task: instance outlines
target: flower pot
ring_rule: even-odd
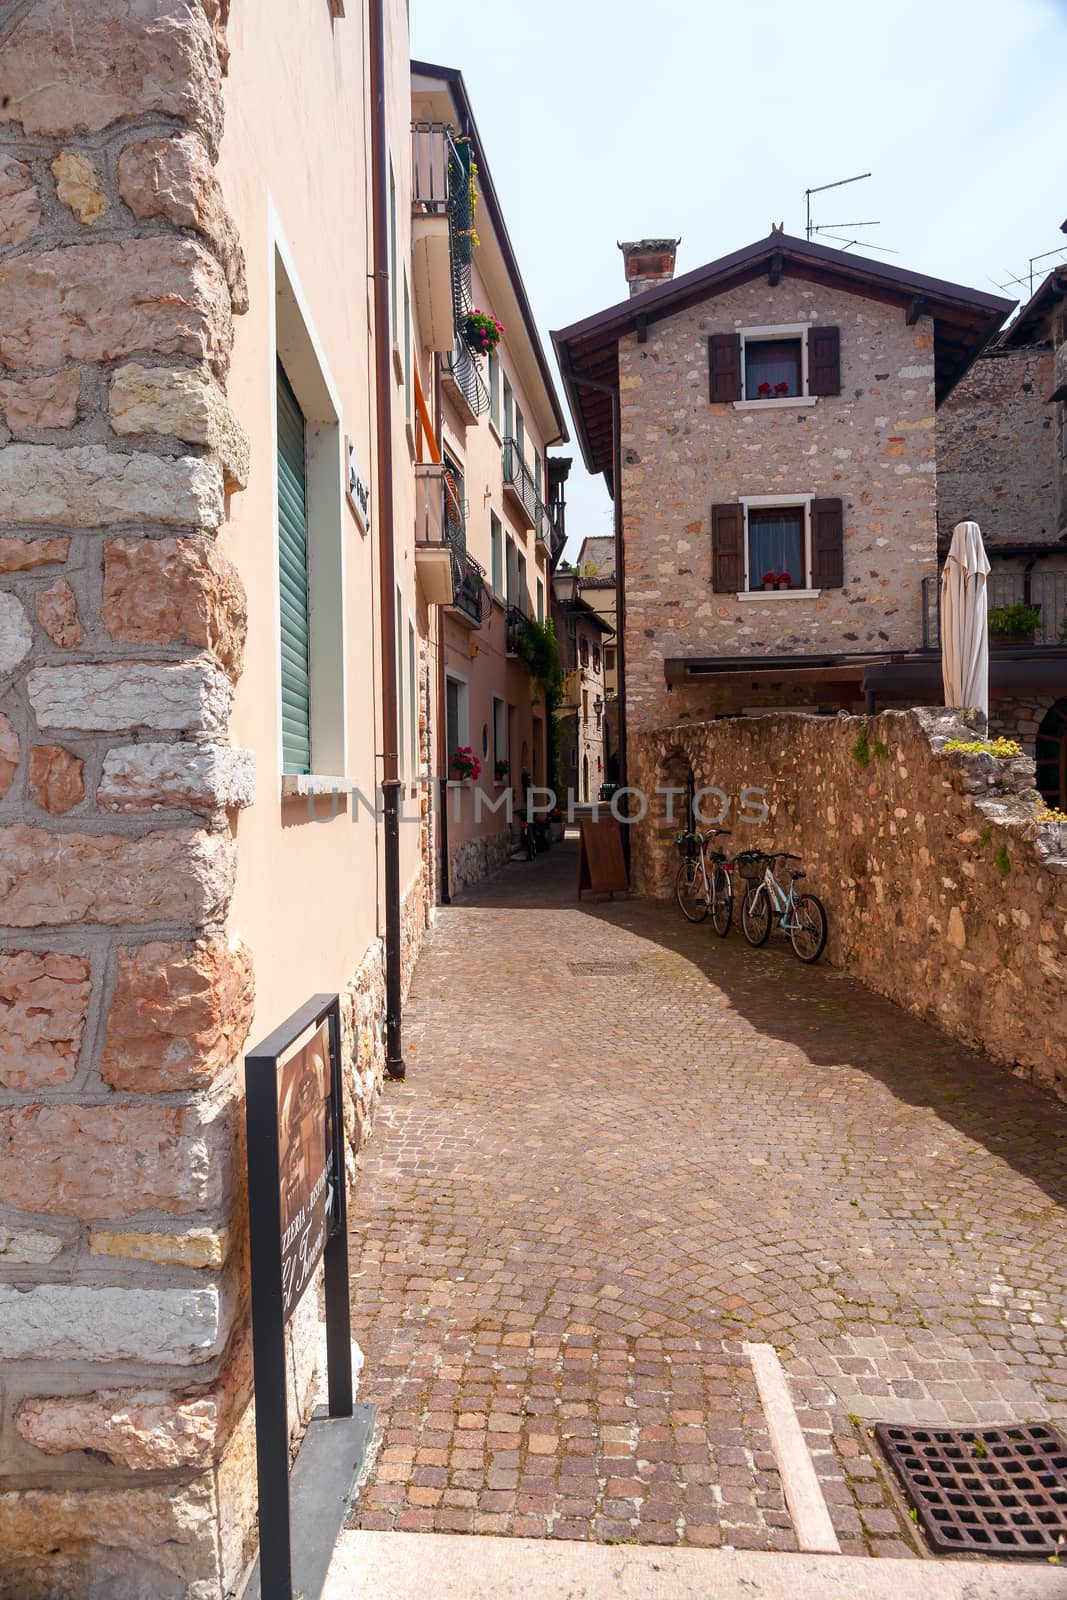
[[[991,631],[988,636],[990,649],[995,652],[1017,649],[1033,648],[1035,641],[1034,631],[1025,635],[996,633]]]
[[[776,587],[780,590],[787,590],[792,588],[792,584],[789,580],[779,579]]]
[[[762,584],[762,589],[765,591],[772,591],[776,589],[778,583],[764,580]]]

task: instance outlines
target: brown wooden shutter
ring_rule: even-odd
[[[814,499],[811,505],[811,522],[813,586],[817,588],[835,588],[844,586],[843,533],[843,504],[841,499]]]
[[[724,503],[712,505],[712,580],[714,592],[735,593],[743,589],[743,518],[741,505],[736,503]]]
[[[840,360],[840,329],[835,326],[811,326],[808,336],[809,394],[816,396],[833,396],[841,393]]]
[[[742,398],[741,376],[741,343],[740,334],[714,334],[709,339],[710,396],[711,403],[728,403]]]

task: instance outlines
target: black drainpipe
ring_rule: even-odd
[[[395,622],[395,574],[388,231],[384,0],[370,0],[369,13],[374,294],[374,330],[376,387],[382,710],[382,788],[383,792],[386,977],[386,1071],[391,1078],[404,1079],[406,1071],[402,1048],[402,1003],[399,814],[401,795],[398,766],[397,648]]]

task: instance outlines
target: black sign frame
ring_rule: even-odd
[[[332,1125],[333,1185],[329,1227],[321,1258],[324,1268],[329,1417],[352,1417],[354,1408],[352,1376],[344,1141],[340,995],[315,995],[245,1057],[248,1194],[260,1553],[259,1566],[261,1600],[293,1600],[286,1354],[286,1317],[284,1303],[279,1098],[279,1074],[294,1043],[328,1020]]]

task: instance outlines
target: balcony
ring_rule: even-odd
[[[473,201],[469,142],[453,140],[451,127],[443,123],[421,122],[412,124],[412,274],[421,335],[428,347],[445,354],[454,347],[459,320],[470,309]]]
[[[470,554],[453,552],[453,583],[454,595],[451,607],[462,619],[473,627],[480,627],[491,609],[491,601],[485,585],[485,570]]]
[[[432,604],[447,605],[454,603],[456,552],[465,553],[465,515],[454,478],[444,464],[417,463],[415,467],[416,485],[416,516],[415,545],[416,568],[428,602]]]
[[[554,504],[547,504],[538,500],[536,511],[536,521],[537,537],[547,548],[550,556],[554,557],[565,541],[561,531],[561,508],[558,502]]]
[[[1067,646],[1067,570],[1031,573],[1028,602],[1041,611],[1041,624],[1035,635],[1033,648],[1040,649]],[[923,648],[940,649],[940,578],[929,577],[923,580]],[[994,573],[989,576],[987,591],[989,608],[1022,604],[1026,598],[1023,573]]]
[[[457,335],[454,345],[441,371],[442,385],[457,406],[466,422],[473,424],[489,408],[489,393],[480,371],[477,359],[461,337]]]
[[[518,656],[520,652],[520,645],[529,625],[529,621],[525,613],[515,605],[508,605],[505,617],[505,646],[506,654],[510,656]]]
[[[508,437],[503,440],[503,484],[505,494],[527,528],[533,528],[536,524],[540,504],[534,479],[527,466],[515,438]]]

